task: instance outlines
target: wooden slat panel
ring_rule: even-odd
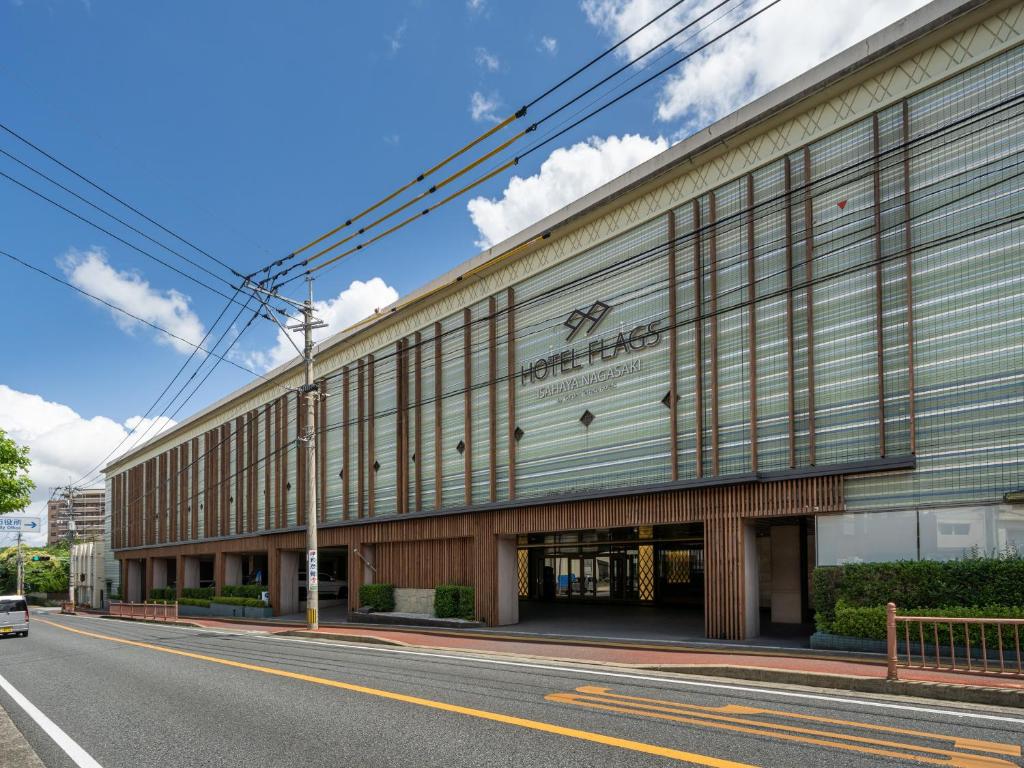
[[[509,499],[516,499],[516,454],[517,442],[514,434],[517,426],[516,411],[516,371],[515,318],[515,297],[513,288],[508,288],[506,294],[507,316],[507,332],[506,336],[507,354],[507,388],[508,426],[507,430],[508,440],[508,473]]]
[[[909,150],[909,124],[910,119],[908,102],[904,100],[902,104],[903,180],[903,202],[906,298],[908,386],[908,411],[910,446],[910,453],[916,456],[916,426],[914,340],[914,308],[911,194]]]
[[[463,353],[464,399],[464,438],[465,450],[463,454],[464,470],[464,501],[467,506],[472,504],[473,433],[472,424],[472,317],[470,308],[466,307],[463,311],[463,340],[464,346]]]
[[[815,401],[814,310],[813,291],[814,239],[813,204],[811,180],[811,160],[809,146],[805,145],[803,150],[804,162],[804,207],[806,248],[804,252],[805,264],[806,299],[807,348],[808,414],[809,462],[812,466],[816,464],[816,414]]]
[[[489,485],[489,499],[492,503],[497,500],[497,375],[497,348],[496,303],[495,299],[492,295],[488,300],[488,409],[489,455],[488,477]]]
[[[785,210],[786,288],[787,366],[787,389],[789,456],[789,466],[793,469],[796,465],[795,397],[795,363],[794,330],[793,273],[792,186],[792,173],[790,159],[788,155],[784,159]]]
[[[758,391],[757,368],[757,314],[756,291],[754,194],[754,184],[753,175],[748,173],[746,177],[747,207],[746,215],[747,241],[747,277],[748,333],[750,350],[747,356],[749,370],[748,374],[749,386],[749,440],[752,472],[758,472]]]
[[[342,518],[348,520],[350,515],[350,487],[352,468],[349,463],[350,451],[350,420],[351,416],[349,403],[350,397],[350,370],[348,365],[342,369],[342,475]]]
[[[674,212],[670,210],[667,214],[667,290],[669,333],[669,427],[671,480],[678,480],[679,474],[678,443],[678,352],[677,348],[678,340],[677,282],[676,267],[676,224]]]

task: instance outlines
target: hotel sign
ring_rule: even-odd
[[[614,306],[602,301],[596,301],[585,309],[573,309],[562,325],[570,330],[565,341],[571,342],[579,337],[583,339],[565,349],[547,356],[535,358],[520,367],[520,382],[522,386],[541,384],[537,394],[541,399],[556,396],[561,402],[614,387],[617,379],[640,372],[642,360],[636,354],[660,344],[665,330],[661,320],[638,324],[628,331],[622,330],[614,333],[598,334],[599,327],[612,311]]]

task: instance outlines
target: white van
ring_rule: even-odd
[[[29,612],[27,603],[24,597],[19,595],[0,596],[0,636],[7,635],[19,635],[27,638],[29,631]]]

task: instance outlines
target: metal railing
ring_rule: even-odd
[[[887,661],[887,680],[898,680],[897,667],[936,670],[1020,678],[1024,676],[1021,637],[1024,633],[1024,619],[1010,618],[966,618],[931,616],[898,616],[895,604],[890,602],[886,607]]]
[[[176,621],[178,617],[178,603],[136,603],[111,601],[109,608],[109,616],[157,621]]]

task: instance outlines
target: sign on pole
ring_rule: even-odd
[[[310,549],[308,552],[307,579],[307,589],[312,589],[318,587],[318,574],[317,551],[316,549]]]
[[[36,517],[30,517],[6,515],[0,516],[0,533],[28,533],[40,530],[41,526],[40,518]]]

